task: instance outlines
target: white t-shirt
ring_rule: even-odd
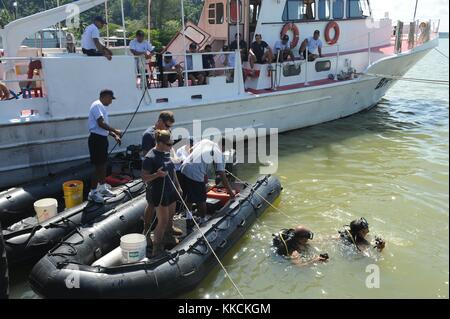
[[[163,58],[163,60],[162,64],[164,69],[170,69],[174,68],[177,64],[177,62],[173,57],[172,60],[168,63],[167,64]]]
[[[176,156],[179,162],[177,163],[175,163],[175,167],[176,171],[181,171],[181,166],[186,158],[190,155],[189,150],[190,146],[188,145],[187,145],[180,147],[176,152]]]
[[[97,120],[101,117],[103,117],[105,123],[109,125],[109,119],[107,111],[105,106],[102,104],[100,100],[97,100],[91,105],[89,114],[88,123],[89,132],[104,136],[108,136],[109,132],[99,126]]]
[[[221,64],[227,67],[235,67],[235,56],[236,56],[235,52],[230,53],[232,54],[223,54],[219,56],[219,60]],[[226,57],[228,57],[228,63],[226,66],[225,63]]]
[[[225,164],[222,151],[217,144],[210,140],[205,139],[201,141],[193,146],[191,154],[185,159],[181,167],[182,174],[186,176],[192,180],[199,182],[203,182],[205,177],[208,173],[209,170],[212,165],[215,165],[216,172],[225,172]]]
[[[141,42],[137,41],[137,39],[135,39],[131,41],[129,45],[130,49],[140,53],[152,52],[154,49],[151,43],[150,43],[146,40],[145,40]]]
[[[275,51],[290,49],[291,47],[291,42],[289,41],[285,44],[280,40],[276,42],[274,47]]]
[[[90,50],[97,50],[97,48],[95,44],[94,39],[99,39],[100,37],[100,32],[96,25],[95,24],[91,24],[85,29],[81,39],[82,47],[83,49]]]
[[[318,48],[322,48],[322,41],[319,39],[315,40],[312,36],[308,38],[308,49],[309,53],[315,54],[319,53],[317,51]]]

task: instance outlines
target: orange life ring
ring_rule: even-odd
[[[340,28],[337,22],[333,21],[332,21],[327,24],[324,35],[325,37],[326,42],[330,45],[332,45],[336,44],[340,36]],[[330,30],[333,29],[334,29],[335,33],[334,38],[330,38]]]
[[[291,42],[291,49],[295,48],[299,42],[300,36],[298,27],[293,23],[292,22],[284,25],[282,29],[280,34],[280,38],[284,38],[282,37],[287,34],[288,31],[292,31],[294,35],[294,37]]]

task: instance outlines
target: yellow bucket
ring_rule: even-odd
[[[79,205],[83,202],[83,181],[73,180],[72,181],[68,181],[63,184],[63,188],[65,204],[66,209],[69,208]]]

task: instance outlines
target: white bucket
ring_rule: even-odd
[[[41,223],[57,215],[57,211],[58,203],[56,199],[50,198],[46,198],[36,201],[34,204],[34,208],[37,215],[38,222]]]
[[[127,234],[129,235],[122,236],[121,239],[120,247],[122,251],[122,261],[124,264],[138,262],[146,257],[146,251],[147,243],[145,235],[141,234]]]

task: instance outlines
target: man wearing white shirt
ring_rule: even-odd
[[[142,30],[138,30],[136,33],[136,39],[132,40],[129,45],[130,49],[130,50],[134,56],[142,56],[146,58],[144,59],[149,59],[152,57],[152,53],[154,50],[154,48],[151,43],[146,40],[145,39],[145,34]]]
[[[323,56],[322,55],[322,48],[323,44],[321,40],[320,39],[320,31],[316,29],[313,36],[308,38],[304,40],[301,46],[299,51],[300,55],[304,57],[305,60],[306,58],[306,48],[308,48],[308,61],[313,61],[318,58]]]
[[[294,61],[294,57],[293,53],[291,49],[291,42],[289,41],[289,37],[286,33],[282,38],[282,39],[276,42],[274,48],[275,52],[275,56],[278,61],[279,62],[283,62],[289,58],[293,61]]]
[[[115,99],[113,91],[108,89],[100,91],[100,98],[91,105],[88,120],[88,128],[90,133],[88,143],[91,163],[95,166],[95,171],[91,181],[91,190],[88,197],[91,200],[96,202],[103,203],[105,197],[111,197],[115,195],[110,192],[105,182],[106,172],[106,166],[108,159],[108,136],[112,136],[119,145],[121,144],[121,131],[110,126],[107,108],[113,101]]]
[[[82,45],[82,52],[88,56],[105,56],[108,60],[112,60],[112,52],[102,44],[100,42],[100,30],[105,24],[106,26],[106,22],[100,15],[94,19],[94,23],[85,28],[81,41]]]

